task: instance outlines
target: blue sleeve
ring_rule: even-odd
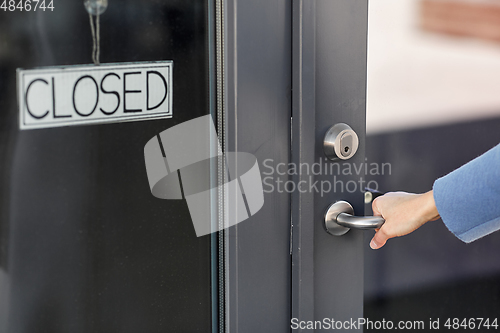
[[[463,241],[468,243],[500,229],[500,144],[489,151],[447,175],[435,181],[433,188],[434,197],[437,209],[443,221],[450,231]]]

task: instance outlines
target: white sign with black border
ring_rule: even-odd
[[[18,101],[20,116],[20,130],[88,124],[96,124],[168,118],[173,116],[172,104],[173,82],[173,61],[159,61],[157,62],[89,65],[43,68],[26,70],[22,69],[17,69]]]

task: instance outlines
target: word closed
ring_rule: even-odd
[[[89,65],[79,66],[60,67],[25,70],[18,69],[17,75],[18,83],[18,100],[20,112],[20,129],[44,128],[95,123],[106,123],[163,118],[172,118],[172,106],[173,64],[170,60],[161,62],[133,63],[93,66]]]

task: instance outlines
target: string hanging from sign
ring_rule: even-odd
[[[108,0],[84,0],[84,5],[89,15],[90,25],[92,37],[93,44],[92,53],[92,60],[96,66],[100,64],[99,58],[100,56],[100,16],[104,13],[107,8],[108,4]],[[94,15],[95,17],[95,23],[94,20]]]

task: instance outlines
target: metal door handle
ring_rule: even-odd
[[[386,221],[380,216],[365,216],[363,217],[353,216],[354,212],[353,208],[347,201],[339,201],[331,205],[330,205],[325,214],[324,223],[325,230],[331,235],[340,236],[348,232],[351,228],[364,230],[380,228]]]

